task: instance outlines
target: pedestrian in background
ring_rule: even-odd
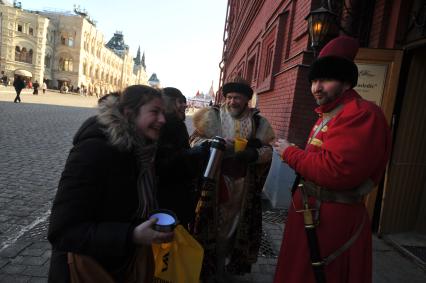
[[[186,98],[177,88],[167,87],[162,90],[162,94],[165,104],[166,122],[161,131],[156,160],[156,172],[159,181],[158,186],[158,199],[160,207],[171,210],[176,213],[180,223],[186,228],[188,228],[188,223],[193,222],[196,202],[196,187],[197,181],[201,174],[204,161],[207,157],[208,153],[208,146],[199,146],[191,148],[189,142],[189,137],[185,123]]]
[[[14,79],[13,85],[15,89],[16,93],[16,96],[14,100],[14,103],[21,102],[20,96],[21,90],[25,88],[25,83],[23,79],[19,76],[16,75]]]
[[[46,90],[47,90],[47,86],[46,82],[43,82],[42,87],[43,94],[45,94]]]
[[[1,75],[2,75],[1,79],[4,86],[7,87],[8,85],[8,78],[4,71],[1,71]]]
[[[321,51],[318,58],[311,66],[309,76],[312,94],[319,106],[315,110],[320,116],[312,130],[307,144],[304,150],[292,145],[286,139],[280,139],[275,145],[275,149],[285,162],[301,176],[300,182],[296,185],[286,224],[274,282],[279,283],[283,282],[296,283],[304,282],[353,283],[361,282],[367,283],[372,281],[372,245],[371,226],[367,211],[362,198],[379,183],[383,175],[390,154],[390,131],[381,109],[373,103],[365,100],[353,89],[357,85],[358,70],[353,61],[358,51],[359,45],[357,40],[346,36],[340,36],[327,44]]]
[[[70,282],[70,276],[86,276],[86,282],[152,282],[154,268],[151,244],[172,241],[173,233],[155,232],[152,228],[156,220],[147,220],[150,212],[158,207],[155,195],[154,157],[161,128],[165,122],[163,101],[160,92],[148,86],[134,85],[125,89],[122,94],[118,93],[112,94],[99,101],[99,111],[97,115],[86,120],[77,132],[63,172],[51,211],[48,239],[52,245],[52,254],[49,275],[49,282]]]
[[[38,95],[38,89],[40,85],[39,84],[37,80],[36,80],[33,85],[33,90],[34,88],[33,95]]]

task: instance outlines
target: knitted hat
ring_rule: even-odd
[[[310,67],[309,78],[310,81],[317,79],[334,79],[345,82],[349,82],[353,88],[357,85],[358,75],[358,69],[354,62],[353,62],[359,48],[359,43],[356,39],[346,36],[339,36],[331,41],[323,47],[318,57]]]
[[[245,95],[249,100],[251,99],[253,94],[253,90],[250,86],[248,82],[240,76],[236,76],[222,86],[222,93],[225,98],[228,93],[233,92],[239,93]]]

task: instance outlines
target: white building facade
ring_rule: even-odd
[[[27,11],[7,4],[0,4],[0,32],[0,69],[9,79],[13,80],[14,75],[22,75],[28,80],[41,82],[45,80],[50,88],[60,88],[65,85],[70,89],[85,89],[88,94],[100,95],[125,88],[129,85],[138,84],[148,84],[147,76],[144,62],[130,56],[128,47],[118,51],[105,46],[105,39],[103,33],[97,29],[87,14],[80,12]]]

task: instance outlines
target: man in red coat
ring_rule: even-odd
[[[354,39],[343,35],[327,43],[310,69],[309,79],[313,96],[319,106],[315,110],[320,116],[312,130],[305,149],[301,149],[291,144],[287,140],[279,139],[275,144],[274,150],[279,153],[283,160],[301,176],[301,183],[294,192],[282,243],[275,276],[275,283],[298,283],[321,282],[314,274],[312,245],[307,242],[311,238],[305,231],[304,211],[307,204],[314,220],[319,264],[314,268],[327,283],[342,282],[348,283],[372,282],[372,250],[371,225],[362,199],[382,178],[390,151],[390,131],[381,109],[373,103],[362,99],[353,88],[357,84],[358,70],[353,61],[360,44]]]

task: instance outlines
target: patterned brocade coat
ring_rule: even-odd
[[[350,190],[357,187],[369,178],[377,185],[381,180],[389,157],[391,143],[390,136],[390,131],[381,109],[373,103],[362,99],[354,90],[348,90],[333,102],[320,106],[316,110],[320,117],[312,130],[310,136],[319,127],[327,114],[340,105],[344,106],[318,133],[303,150],[293,146],[288,147],[282,155],[282,159],[305,179],[331,191],[340,192]],[[322,258],[327,257],[343,245],[360,229],[359,235],[350,247],[325,267],[326,283],[355,283],[360,282],[367,283],[372,281],[372,253],[371,226],[364,203],[357,203],[345,204],[333,202],[322,202],[319,211],[319,224],[316,228],[320,253]],[[290,207],[275,276],[275,283],[287,282],[292,283],[315,283],[314,275],[310,262],[310,254],[304,227],[303,214],[298,211],[302,209],[302,200],[300,191],[296,190],[293,199],[293,203]],[[315,200],[312,196],[309,200],[311,208],[315,206]]]
[[[270,144],[275,136],[271,126],[265,118],[259,115],[259,111],[255,109],[247,109],[246,113],[239,119],[233,118],[224,106],[220,108],[213,107],[199,110],[193,117],[194,126],[195,130],[191,137],[191,146],[200,145],[204,140],[219,136],[228,140],[237,137],[249,139],[256,138],[262,143],[256,148],[259,157],[256,162],[243,166],[235,161],[233,150],[226,151],[216,181],[215,214],[217,226],[216,249],[217,257],[227,259],[226,271],[230,273],[239,274],[250,272],[252,264],[256,262],[261,238],[261,193],[266,176],[268,172],[272,156],[272,148]]]

